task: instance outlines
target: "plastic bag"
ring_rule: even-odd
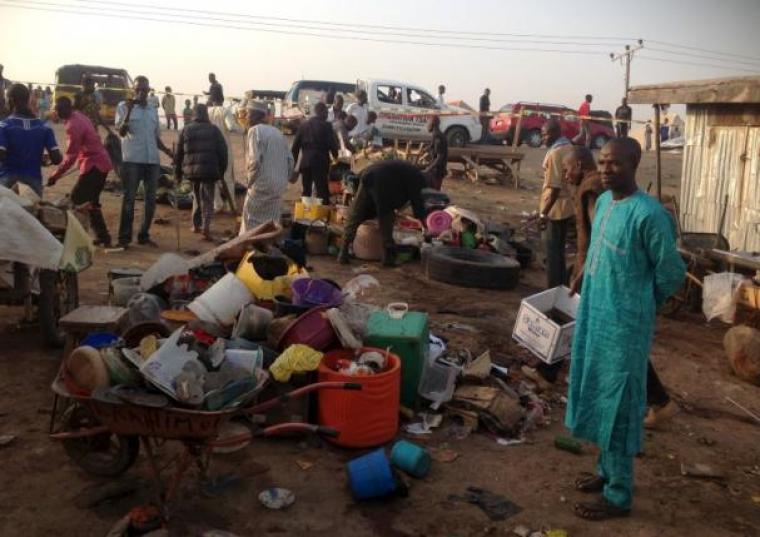
[[[726,272],[708,275],[704,278],[703,297],[703,311],[708,321],[716,317],[722,321],[728,323],[733,322],[736,309],[736,297],[738,289],[743,280],[742,276],[734,273]]]
[[[723,341],[724,345],[729,361],[734,372],[739,378],[755,384],[760,385],[760,331],[747,326],[736,326],[727,331]]]
[[[269,369],[274,379],[280,382],[288,382],[292,374],[296,372],[312,371],[318,368],[323,356],[322,353],[302,344],[294,344],[287,348],[272,364]]]
[[[142,289],[149,290],[155,286],[163,283],[172,276],[189,274],[189,264],[185,259],[176,254],[170,253],[163,254],[142,276],[140,284]]]

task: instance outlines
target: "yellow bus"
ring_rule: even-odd
[[[105,122],[110,124],[114,122],[116,107],[120,101],[132,98],[133,93],[132,88],[133,82],[127,71],[123,69],[77,64],[61,66],[56,72],[56,83],[54,91],[54,100],[63,96],[69,97],[74,102],[74,96],[82,90],[82,81],[85,76],[89,76],[93,78],[102,97],[102,102],[100,110],[100,115]]]

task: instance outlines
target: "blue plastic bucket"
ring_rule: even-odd
[[[104,332],[100,333],[89,333],[80,344],[82,346],[89,346],[98,349],[115,346],[119,339],[119,336],[112,333]]]
[[[391,453],[391,463],[396,467],[414,477],[422,478],[426,476],[430,470],[431,462],[430,454],[423,448],[413,443],[403,440],[396,442]]]
[[[385,496],[391,493],[396,489],[396,485],[389,461],[383,449],[378,449],[363,456],[353,460],[346,464],[350,487],[356,499],[365,500]]]

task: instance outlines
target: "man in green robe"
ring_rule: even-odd
[[[600,153],[598,165],[606,191],[597,201],[573,340],[568,401],[565,423],[574,436],[597,444],[600,450],[597,472],[576,480],[576,489],[585,492],[602,492],[601,502],[576,504],[575,513],[582,518],[596,520],[628,515],[632,502],[633,480],[633,457],[641,450],[646,402],[646,376],[657,308],[681,286],[685,276],[685,266],[676,249],[674,222],[658,201],[638,189],[634,176],[641,157],[641,146],[632,138],[616,138],[607,143]]]

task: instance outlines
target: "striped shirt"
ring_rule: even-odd
[[[249,188],[244,207],[241,233],[270,220],[279,220],[282,206],[282,198],[287,188],[289,179],[294,169],[294,160],[285,138],[277,128],[264,124],[260,124],[249,129],[246,141],[246,171]]]

